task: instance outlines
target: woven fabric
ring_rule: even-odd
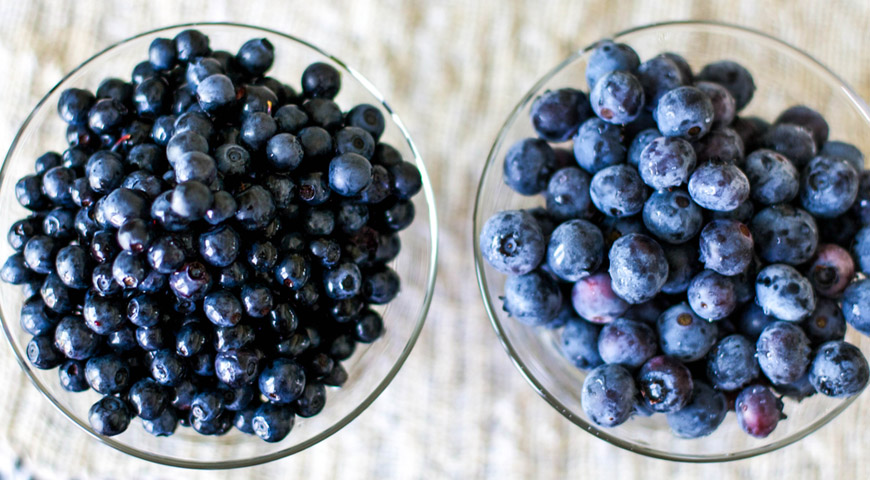
[[[189,21],[235,21],[270,27],[308,39],[355,66],[383,91],[415,137],[431,174],[442,220],[439,282],[427,323],[413,354],[387,391],[362,416],[328,440],[292,458],[249,469],[224,472],[191,472],[149,464],[121,454],[89,438],[46,402],[22,374],[9,348],[0,347],[0,467],[22,468],[40,478],[108,479],[185,478],[247,479],[286,478],[344,479],[475,478],[666,478],[670,479],[771,478],[870,478],[864,446],[870,443],[870,430],[864,428],[870,409],[870,395],[865,395],[831,424],[794,446],[754,459],[719,465],[689,465],[649,459],[609,445],[571,424],[532,391],[512,365],[490,327],[475,284],[471,248],[471,213],[473,192],[491,143],[509,110],[536,79],[570,52],[598,38],[629,27],[670,19],[714,19],[762,29],[806,50],[836,70],[866,98],[870,96],[870,66],[864,46],[870,45],[870,5],[866,2],[734,2],[570,0],[540,1],[311,1],[203,0],[130,2],[125,0],[83,0],[72,2],[35,0],[0,3],[0,147],[7,149],[20,123],[40,97],[64,75],[93,53],[136,32]]]

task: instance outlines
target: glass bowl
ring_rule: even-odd
[[[799,403],[786,398],[784,412],[790,417],[779,424],[774,432],[765,439],[756,439],[741,432],[732,411],[713,435],[695,440],[679,439],[671,434],[664,416],[635,417],[617,428],[601,428],[592,423],[581,408],[580,390],[586,374],[576,368],[559,354],[558,331],[527,327],[506,316],[499,299],[506,277],[493,269],[482,259],[477,240],[483,225],[490,216],[501,210],[533,207],[544,205],[543,196],[524,197],[512,191],[502,181],[502,162],[507,148],[520,139],[536,136],[528,116],[534,99],[546,90],[570,86],[586,90],[584,71],[592,45],[575,52],[542,77],[521,99],[502,127],[490,152],[479,183],[474,212],[474,255],[479,288],[492,325],[512,361],[529,383],[549,404],[577,426],[617,446],[652,457],[689,462],[725,461],[749,457],[774,450],[796,441],[820,428],[849,406],[856,397],[844,400],[833,399],[817,394]],[[870,109],[851,87],[824,65],[799,49],[764,33],[721,23],[689,21],[661,23],[627,30],[614,36],[615,40],[632,46],[644,60],[665,50],[683,55],[696,71],[709,62],[724,59],[734,60],[746,66],[754,76],[757,91],[742,115],[757,115],[770,121],[783,109],[796,104],[805,104],[821,112],[830,123],[831,139],[851,142],[866,152],[870,151]],[[870,340],[850,328],[847,339],[870,357]]]
[[[34,159],[46,151],[65,150],[65,124],[56,114],[56,104],[61,92],[70,87],[95,89],[101,79],[108,77],[128,77],[136,63],[147,59],[148,46],[157,37],[172,37],[186,28],[196,28],[209,36],[213,47],[235,52],[247,39],[265,37],[275,46],[276,57],[269,74],[297,88],[303,69],[312,62],[327,62],[342,71],[343,86],[336,100],[345,109],[362,102],[378,106],[386,116],[386,129],[381,139],[397,148],[404,158],[417,166],[423,178],[423,193],[415,197],[416,219],[412,226],[401,233],[402,251],[391,265],[402,278],[402,290],[395,300],[380,309],[386,329],[384,336],[370,345],[360,344],[351,358],[344,363],[350,377],[342,388],[328,388],[326,409],[313,418],[298,418],[292,432],[281,442],[272,444],[234,430],[222,437],[201,436],[189,428],[179,428],[172,437],[156,438],[147,433],[135,419],[125,433],[114,437],[102,437],[92,430],[87,419],[88,408],[100,397],[94,392],[70,394],[59,385],[57,371],[33,369],[24,355],[29,335],[18,325],[19,311],[24,299],[21,288],[4,284],[0,288],[0,317],[6,337],[22,368],[39,390],[70,420],[102,442],[125,453],[154,462],[181,467],[210,469],[243,467],[271,461],[297,453],[323,440],[346,425],[368,407],[393,379],[410,353],[421,330],[432,298],[436,271],[437,225],[434,197],[424,164],[404,125],[379,92],[366,78],[343,62],[308,42],[277,31],[245,25],[224,23],[203,23],[168,27],[134,36],[98,53],[73,70],[40,100],[17,133],[0,171],[0,210],[7,212],[0,217],[0,230],[6,233],[12,223],[28,214],[16,201],[13,189],[18,178],[34,171]],[[5,240],[0,243],[0,254],[5,258],[13,252]]]

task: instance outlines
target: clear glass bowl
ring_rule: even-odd
[[[250,466],[292,455],[320,442],[346,425],[368,407],[393,379],[412,349],[421,330],[432,298],[436,271],[437,225],[434,197],[424,164],[404,125],[379,92],[366,78],[343,62],[305,41],[277,31],[239,24],[215,23],[173,26],[137,35],[103,50],[72,71],[41,100],[27,118],[13,141],[0,173],[0,231],[7,232],[12,223],[28,214],[16,201],[14,186],[19,177],[33,172],[34,159],[46,151],[65,149],[65,125],[56,113],[57,100],[63,90],[70,87],[95,89],[101,79],[108,77],[128,78],[135,64],[147,58],[148,46],[157,37],[173,37],[184,28],[196,28],[210,36],[212,47],[235,52],[247,39],[265,37],[275,46],[276,56],[270,75],[297,88],[304,67],[315,61],[330,63],[342,72],[342,89],[336,100],[344,109],[363,102],[379,106],[387,119],[383,140],[398,149],[405,159],[416,164],[423,177],[423,193],[415,197],[416,219],[412,226],[401,233],[402,251],[392,265],[402,278],[402,289],[396,299],[381,309],[386,329],[385,336],[370,345],[359,345],[352,357],[344,363],[350,377],[342,388],[328,388],[326,408],[314,418],[297,418],[294,429],[284,441],[272,444],[234,430],[222,437],[201,436],[189,428],[179,428],[172,437],[156,438],[146,432],[135,419],[125,433],[115,437],[103,437],[93,431],[87,421],[88,408],[99,398],[95,392],[69,393],[60,386],[56,370],[35,370],[23,355],[30,336],[18,325],[20,307],[25,299],[19,287],[0,284],[0,317],[5,334],[22,368],[39,390],[70,420],[102,442],[121,451],[146,460],[181,467],[211,469]],[[13,252],[5,240],[0,243],[0,257],[5,258]]]
[[[785,412],[788,416],[768,438],[756,440],[739,430],[734,414],[730,413],[718,430],[709,437],[687,440],[674,437],[669,430],[664,416],[636,417],[615,429],[600,428],[591,422],[581,408],[580,390],[585,375],[559,354],[557,332],[527,327],[511,319],[503,312],[500,299],[505,277],[482,260],[477,241],[482,226],[491,215],[502,210],[544,205],[542,196],[524,197],[513,192],[502,181],[502,162],[507,148],[520,139],[535,135],[529,119],[529,110],[534,99],[546,90],[570,86],[586,90],[584,71],[591,46],[575,52],[541,78],[514,108],[495,140],[480,180],[474,211],[474,253],[478,283],[491,323],[512,361],[535,390],[553,407],[576,425],[617,446],[649,456],[673,460],[695,462],[725,461],[749,457],[774,450],[796,441],[824,425],[850,405],[855,398],[843,400],[831,399],[818,394],[799,403],[785,398]],[[696,71],[709,62],[724,59],[735,60],[747,67],[754,77],[758,90],[743,115],[756,115],[771,121],[780,111],[794,104],[805,104],[821,112],[830,124],[831,139],[851,142],[865,152],[870,152],[870,109],[851,87],[824,65],[801,50],[769,35],[741,27],[717,23],[688,21],[662,23],[627,30],[613,37],[637,50],[642,60],[664,51],[672,51],[684,56]],[[857,345],[870,358],[870,339],[849,328],[847,340]]]

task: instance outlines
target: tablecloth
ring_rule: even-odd
[[[870,95],[870,2],[721,1],[503,0],[384,1],[130,0],[0,1],[0,149],[5,150],[30,109],[63,75],[93,53],[136,32],[189,21],[234,21],[270,27],[306,38],[353,64],[386,93],[416,140],[430,171],[441,216],[440,272],[434,301],[420,340],[402,371],[375,404],[337,435],[296,456],[262,466],[235,471],[195,472],[149,464],[100,445],[63,418],[28,382],[5,344],[0,351],[0,468],[13,478],[140,479],[163,478],[459,479],[632,478],[704,479],[749,478],[869,478],[865,445],[870,444],[870,429],[866,429],[870,395],[864,395],[846,412],[816,434],[785,449],[753,459],[717,465],[690,465],[650,459],[614,447],[575,427],[534,393],[510,362],[490,326],[472,278],[471,221],[472,196],[491,142],[508,112],[534,81],[571,51],[598,38],[629,27],[670,19],[714,19],[759,28],[794,44],[826,62],[866,98]]]

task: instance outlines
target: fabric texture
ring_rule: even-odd
[[[5,152],[30,109],[63,75],[97,51],[136,32],[190,21],[234,21],[269,27],[305,38],[350,63],[382,90],[415,137],[432,178],[441,220],[440,272],[435,297],[424,331],[406,365],[383,395],[354,422],[324,442],[293,457],[262,466],[236,471],[194,472],[153,465],[113,450],[89,438],[44,400],[20,370],[8,346],[0,347],[0,465],[33,473],[36,478],[125,479],[177,478],[242,479],[291,478],[333,479],[488,478],[496,479],[611,478],[725,479],[730,478],[870,478],[864,447],[870,440],[865,420],[870,417],[870,395],[866,394],[828,426],[796,444],[758,458],[718,465],[693,465],[654,460],[616,448],[577,428],[536,395],[512,365],[490,326],[474,281],[471,247],[471,212],[478,179],[492,142],[507,114],[536,79],[575,49],[625,28],[671,19],[713,19],[761,29],[812,53],[853,85],[862,96],[870,98],[870,66],[864,46],[870,45],[870,5],[866,2],[735,2],[568,0],[542,1],[385,1],[351,0],[330,2],[201,0],[171,1],[84,0],[73,2],[35,0],[0,2],[0,112],[0,146]]]

